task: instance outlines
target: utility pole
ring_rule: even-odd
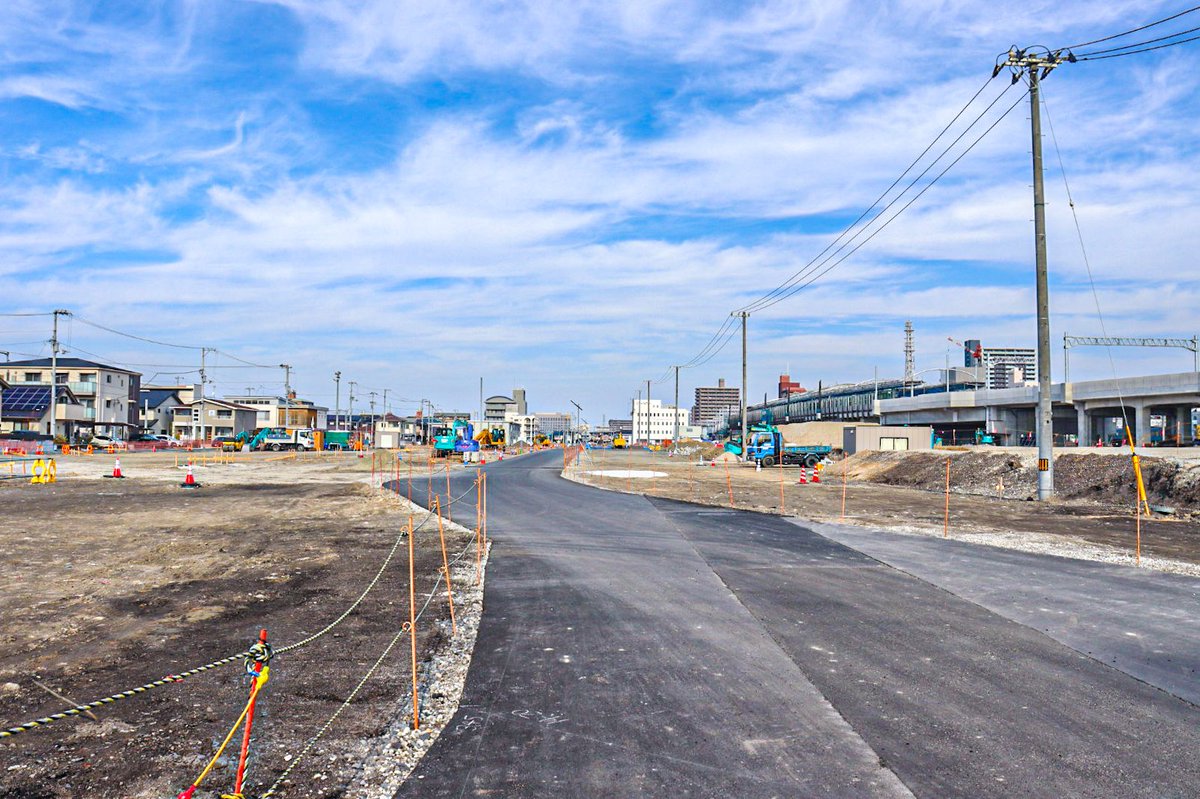
[[[382,416],[384,421],[386,421],[388,414],[388,409],[387,396],[389,389],[385,388],[383,391],[382,404]]]
[[[353,423],[352,425],[353,415],[353,405],[355,398],[354,392],[357,382],[355,381],[349,381],[349,405],[346,430],[352,433]]]
[[[198,442],[202,445],[207,438],[206,434],[207,428],[205,415],[206,409],[206,356],[209,351],[215,352],[214,348],[201,347],[201,364],[199,374],[200,379],[199,390],[199,422],[198,431],[199,435]],[[193,435],[197,435],[197,430],[193,428]]]
[[[633,430],[632,434],[633,442],[637,441],[636,409],[641,403],[641,390],[640,387],[637,391],[637,400],[632,413],[633,419],[632,424]]]
[[[742,320],[742,379],[741,402],[741,444],[743,459],[745,461],[748,432],[747,423],[748,372],[747,367],[747,328],[748,312],[742,311],[740,315]]]
[[[340,384],[341,372],[336,370],[334,374],[335,382],[335,419],[340,419]]]
[[[369,394],[370,398],[369,402],[371,418],[371,435],[372,447],[376,439],[376,424],[375,407],[376,403],[375,398],[377,395],[377,391],[370,391]]]
[[[481,376],[479,380],[479,422],[481,430],[486,428],[486,422],[484,416],[484,388],[483,377]]]
[[[49,433],[53,442],[57,435],[57,355],[59,350],[58,331],[58,316],[63,315],[70,315],[69,311],[61,309],[55,309],[52,314],[53,320],[52,324],[51,353],[50,396],[49,398],[50,414]]]
[[[651,442],[650,392],[651,380],[646,380],[646,401],[645,405],[646,417],[647,445],[649,446]]]
[[[581,414],[582,408],[574,400],[569,400],[576,409],[576,414],[575,439],[577,442],[581,434]]]
[[[285,429],[291,423],[290,410],[291,393],[290,378],[291,365],[287,364],[278,365],[285,370],[285,380],[284,384],[285,390],[285,418],[284,425]]]
[[[996,66],[993,76],[1005,65],[1012,71],[1014,84],[1023,75],[1028,76],[1030,97],[1034,210],[1037,329],[1038,404],[1035,422],[1035,432],[1038,455],[1038,499],[1043,502],[1054,496],[1053,457],[1053,418],[1052,411],[1048,277],[1041,124],[1040,119],[1040,81],[1065,60],[1059,52],[1034,53],[1013,47],[1004,63]],[[1066,60],[1075,60],[1069,54]]]
[[[680,367],[675,365],[675,384],[673,417],[674,421],[673,444],[673,452],[678,453],[679,429],[679,375]]]

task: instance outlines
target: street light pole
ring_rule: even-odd
[[[340,419],[340,384],[341,372],[336,370],[334,374],[335,380],[335,419]]]

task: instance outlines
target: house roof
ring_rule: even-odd
[[[134,371],[79,358],[67,357],[59,357],[57,361],[57,369],[93,369],[117,372],[134,375],[138,375],[142,373]],[[6,367],[43,367],[50,368],[52,359],[47,357],[25,360],[9,361],[1,364]]]
[[[175,406],[178,408],[189,408],[203,404],[206,406],[217,406],[237,410],[257,413],[258,409],[253,407],[247,406],[224,400],[213,398],[205,398],[203,399],[197,399],[189,403],[181,403]]]
[[[45,413],[49,405],[50,385],[19,385],[5,390],[3,400],[3,416],[8,419],[40,419]],[[56,394],[66,397],[69,404],[79,404],[79,401],[69,387],[60,385]]]
[[[485,399],[485,403],[516,403],[513,398],[503,395],[494,395]]]
[[[140,404],[144,406],[148,404],[152,408],[157,408],[166,402],[172,401],[179,404],[180,400],[177,389],[155,388],[153,389],[142,389],[140,392]]]

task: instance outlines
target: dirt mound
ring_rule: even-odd
[[[1036,492],[1036,453],[973,451],[894,452],[863,452],[833,466],[830,473],[840,477],[842,468],[850,480],[939,491],[945,487],[947,459],[950,463],[950,486],[953,493],[1024,499],[1033,497]],[[1058,455],[1055,460],[1055,486],[1059,499],[1110,506],[1130,507],[1136,499],[1136,483],[1130,458],[1111,454],[1080,453]],[[1200,512],[1200,463],[1149,457],[1143,457],[1141,463],[1150,503],[1174,508],[1181,511]]]

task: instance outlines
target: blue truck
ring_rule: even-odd
[[[825,445],[797,445],[784,442],[782,435],[776,427],[769,425],[756,425],[748,432],[749,443],[746,449],[746,459],[756,461],[766,468],[777,464],[813,467],[832,452],[832,447]],[[735,454],[742,454],[741,442],[731,442],[725,445],[726,450]]]

